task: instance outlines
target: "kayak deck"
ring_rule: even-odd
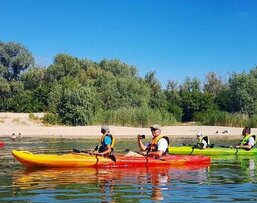
[[[125,156],[121,154],[115,155],[116,159],[116,162],[107,157],[92,155],[81,153],[70,153],[61,155],[51,154],[34,154],[30,152],[26,151],[21,151],[13,150],[12,153],[15,158],[26,167],[42,167],[63,168],[67,167],[71,168],[82,167],[93,167],[91,166],[102,168],[130,167],[140,167],[145,166],[149,167],[156,166],[174,166],[189,165],[193,165],[210,164],[210,158],[205,156],[176,155],[169,155],[162,157],[158,159],[151,157],[137,157]]]
[[[192,147],[188,146],[182,146],[180,147],[169,147],[169,153],[175,155],[191,155],[189,154],[196,155],[215,156],[220,156],[235,155],[242,156],[257,155],[257,148],[254,148],[250,150],[239,149],[231,148],[224,148],[220,147],[214,148],[198,149],[198,148],[193,149]]]

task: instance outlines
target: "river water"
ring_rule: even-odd
[[[210,166],[196,167],[177,167],[114,169],[100,169],[94,168],[72,169],[57,169],[28,170],[12,157],[11,152],[12,149],[28,150],[37,153],[65,153],[73,148],[84,149],[91,149],[99,140],[89,139],[40,139],[22,138],[14,140],[6,138],[0,140],[6,143],[5,147],[0,148],[0,203],[14,202],[21,203],[28,203],[35,202],[39,203],[48,202],[74,203],[91,202],[197,202],[257,202],[257,187],[256,168],[257,158],[253,157],[247,157],[241,158],[237,156],[213,158]],[[121,152],[125,149],[137,150],[137,144],[135,140],[125,139],[118,139],[116,142],[116,151]],[[181,140],[172,140],[173,145],[181,145]],[[223,144],[227,141],[218,140]],[[188,139],[189,143],[195,141]]]

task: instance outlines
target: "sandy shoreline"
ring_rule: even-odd
[[[80,126],[76,127],[70,126],[46,126],[39,122],[30,119],[29,114],[25,113],[0,113],[0,137],[4,137],[12,135],[14,132],[17,136],[20,132],[22,137],[55,138],[97,138],[100,134],[100,126]],[[205,135],[207,135],[213,138],[237,139],[241,139],[241,134],[242,128],[229,127],[213,126],[162,126],[162,134],[172,137],[179,137],[183,138],[188,137],[195,137],[195,136],[199,130]],[[135,138],[137,134],[144,134],[147,136],[151,136],[149,128],[136,128],[132,127],[110,126],[111,133],[117,138]],[[257,130],[256,128],[252,128],[252,134],[256,134]],[[39,117],[43,114],[34,114]]]

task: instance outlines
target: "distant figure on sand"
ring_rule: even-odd
[[[17,138],[14,132],[11,136],[11,139],[15,140]]]

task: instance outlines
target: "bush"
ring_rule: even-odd
[[[257,114],[255,114],[250,117],[248,122],[247,125],[248,126],[252,128],[256,128],[257,126]]]
[[[248,117],[243,114],[232,114],[230,113],[217,110],[208,110],[204,112],[199,112],[195,114],[194,115],[194,120],[197,122],[199,122],[204,125],[224,126],[243,127],[247,125],[248,121]]]
[[[139,107],[137,108],[121,108],[116,110],[102,111],[97,113],[92,119],[92,123],[90,123],[95,125],[104,123],[110,125],[135,126],[133,127],[147,127],[155,123],[157,123],[161,125],[172,125],[176,123],[177,123],[177,121],[174,115],[166,111],[161,112],[161,111],[155,109],[144,107]]]
[[[59,120],[58,115],[56,114],[50,113],[46,113],[48,114],[45,114],[43,118],[41,119],[43,119],[43,123],[47,124],[56,125],[60,123]]]

